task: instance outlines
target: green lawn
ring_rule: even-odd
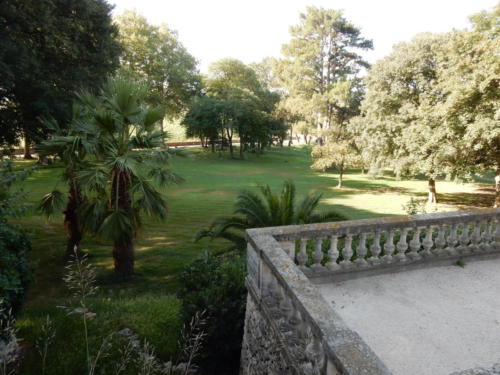
[[[152,341],[164,357],[176,351],[176,336],[179,326],[178,310],[179,302],[174,296],[178,286],[176,276],[181,269],[197,257],[203,256],[206,249],[216,247],[221,244],[204,242],[194,243],[193,236],[200,229],[206,227],[215,216],[230,213],[235,196],[241,189],[252,189],[259,184],[267,184],[277,189],[286,178],[296,183],[299,195],[309,192],[323,193],[322,208],[334,208],[352,219],[404,214],[402,206],[412,197],[426,198],[426,180],[397,181],[389,174],[375,180],[354,170],[345,175],[345,188],[336,189],[337,180],[335,173],[316,173],[311,170],[308,149],[284,148],[270,151],[263,155],[248,155],[247,160],[233,160],[199,149],[189,149],[188,156],[175,158],[172,168],[187,180],[183,185],[170,187],[167,193],[170,215],[165,223],[145,219],[143,229],[136,243],[136,274],[130,281],[117,280],[112,271],[111,248],[109,244],[86,236],[82,248],[89,253],[92,263],[97,266],[100,289],[94,308],[102,322],[96,331],[131,327]],[[33,209],[32,215],[16,220],[31,231],[33,236],[32,260],[35,267],[35,279],[31,285],[25,307],[19,318],[20,333],[28,345],[32,343],[46,314],[57,315],[60,326],[63,343],[72,354],[67,353],[68,361],[64,361],[54,355],[52,359],[58,366],[54,374],[65,373],[72,362],[81,360],[80,343],[69,337],[80,329],[78,323],[67,320],[56,307],[68,296],[61,279],[64,265],[62,258],[65,240],[61,217],[49,221],[38,216]],[[471,207],[491,206],[494,196],[486,185],[457,183],[438,181],[437,188],[442,203],[436,209],[443,210]],[[42,196],[57,186],[62,189],[64,185],[59,178],[62,169],[56,165],[39,169],[23,184],[28,193],[28,201],[35,205]],[[37,373],[37,359],[29,354],[23,374]],[[28,164],[19,161],[20,166]]]

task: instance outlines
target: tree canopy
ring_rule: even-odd
[[[350,87],[355,93],[356,82],[355,78],[362,68],[368,68],[368,63],[359,55],[357,51],[372,49],[372,42],[361,36],[361,31],[344,17],[341,11],[312,7],[308,7],[305,13],[300,14],[300,23],[290,28],[292,38],[290,42],[282,47],[282,52],[285,57],[277,65],[277,73],[281,85],[305,115],[313,118],[318,127],[327,129],[337,124],[343,123],[352,107],[345,97],[345,89]]]
[[[167,116],[177,116],[185,109],[192,97],[200,92],[201,86],[201,80],[196,59],[190,54],[178,39],[177,33],[164,24],[158,26],[148,23],[145,17],[134,11],[126,11],[115,18],[119,31],[118,40],[124,48],[120,57],[121,66],[120,73],[126,77],[145,82],[149,86],[148,100],[151,104],[164,106]]]
[[[444,175],[463,177],[472,172],[496,168],[500,177],[500,92],[498,88],[500,72],[500,62],[494,52],[500,49],[499,28],[497,21],[500,5],[490,12],[483,12],[472,17],[472,29],[439,34],[420,34],[410,42],[395,46],[392,53],[374,65],[366,78],[367,93],[362,105],[364,115],[355,121],[360,127],[356,142],[371,155],[372,161],[393,167],[397,173],[414,175],[421,173],[428,176],[431,188],[429,198],[435,201],[434,178]],[[497,201],[500,194],[497,190]]]
[[[117,30],[112,23],[110,14],[112,6],[104,0],[51,0],[47,1],[25,0],[4,0],[0,6],[0,29],[3,33],[0,42],[0,143],[15,144],[21,135],[25,135],[29,140],[44,137],[46,132],[39,118],[53,117],[65,125],[71,117],[71,102],[77,90],[98,88],[117,67],[120,47],[115,39]]]

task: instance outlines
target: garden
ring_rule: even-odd
[[[106,0],[36,2],[7,0],[0,7],[0,25],[6,32],[0,43],[0,338],[0,374],[178,374],[225,375],[238,374],[246,299],[245,230],[250,228],[372,218],[500,206],[500,149],[498,61],[492,52],[498,48],[498,7],[472,16],[470,29],[439,34],[419,34],[412,40],[395,46],[391,54],[370,66],[360,53],[373,49],[373,43],[338,10],[307,7],[283,48],[281,58],[270,57],[251,65],[230,57],[214,62],[203,75],[196,60],[181,43],[176,32],[163,25],[154,25],[134,10],[111,16],[112,7]]]

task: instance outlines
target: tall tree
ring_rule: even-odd
[[[261,84],[255,71],[237,59],[222,59],[211,65],[209,69],[209,74],[206,80],[207,96],[216,99],[217,105],[216,113],[217,119],[214,123],[220,124],[220,129],[228,140],[231,156],[233,156],[233,137],[237,134],[240,139],[240,158],[243,158],[244,149],[252,148],[261,152],[264,146],[271,143],[272,135],[278,125],[271,115],[280,99],[279,94],[269,90]]]
[[[114,71],[118,65],[119,45],[116,39],[116,28],[112,24],[110,14],[112,6],[104,0],[49,0],[45,1],[31,0],[5,0],[0,3],[0,102],[0,143],[14,143],[23,135],[26,139],[25,157],[30,157],[29,147],[33,140],[46,137],[46,130],[39,118],[52,117],[65,126],[71,117],[71,101],[74,96],[74,92],[83,88],[94,89],[104,82],[108,74]]]
[[[201,86],[201,80],[196,60],[186,49],[179,40],[177,33],[164,24],[158,26],[149,24],[145,17],[134,11],[126,11],[115,18],[119,31],[118,39],[124,48],[120,57],[121,65],[120,74],[125,77],[143,81],[149,86],[148,101],[154,105],[160,105],[165,108],[167,116],[174,117],[180,114],[187,106],[192,97],[200,92]]]
[[[453,136],[452,129],[444,125],[444,113],[439,109],[445,98],[446,93],[439,88],[439,71],[443,65],[442,50],[448,39],[448,34],[427,34],[419,34],[410,42],[396,45],[391,54],[375,64],[366,79],[367,85],[367,93],[363,105],[363,130],[358,138],[358,144],[371,151],[374,159],[393,166],[398,173],[417,174],[426,174],[429,182],[429,202],[437,202],[435,183],[436,177],[453,171],[456,149],[452,142],[447,141]]]
[[[183,181],[179,176],[167,169],[170,152],[163,144],[164,133],[154,129],[164,115],[163,109],[144,105],[147,94],[147,87],[120,78],[109,81],[97,97],[87,96],[87,108],[91,113],[91,120],[87,122],[87,132],[95,134],[99,141],[96,146],[94,157],[96,161],[94,165],[79,174],[79,180],[84,190],[94,199],[89,199],[83,210],[84,227],[113,241],[113,256],[116,273],[129,276],[134,270],[134,239],[141,225],[141,212],[164,220],[167,213],[166,201],[161,192],[169,183],[177,183]]]
[[[44,156],[57,155],[61,160],[65,167],[61,177],[66,181],[68,189],[67,199],[64,199],[64,194],[59,189],[54,189],[43,197],[39,207],[42,213],[48,217],[63,212],[64,217],[63,221],[67,236],[66,255],[68,257],[80,252],[80,243],[83,237],[83,230],[81,222],[81,210],[85,199],[80,183],[79,174],[89,166],[86,157],[90,154],[95,153],[95,148],[98,141],[96,133],[87,131],[85,124],[89,119],[87,110],[78,103],[74,103],[72,111],[72,118],[68,129],[62,129],[54,119],[45,120],[44,124],[52,133],[51,137],[37,146],[38,153]]]
[[[500,79],[500,60],[498,56],[500,49],[500,3],[495,8],[490,11],[484,11],[471,17],[472,25],[471,30],[453,32],[443,50],[443,63],[439,72],[439,88],[446,97],[440,110],[444,118],[443,125],[452,130],[452,137],[456,154],[453,160],[456,174],[461,174],[496,169],[495,186],[495,206],[500,208],[500,91],[499,87]]]
[[[362,37],[359,29],[347,20],[340,11],[314,7],[307,7],[306,13],[300,14],[300,23],[290,28],[292,38],[290,42],[282,47],[282,51],[285,57],[277,65],[277,72],[282,86],[290,97],[297,101],[301,101],[306,116],[312,112],[318,128],[329,128],[343,120],[345,109],[344,103],[337,98],[338,91],[357,75],[361,69],[369,66],[356,51],[372,49],[372,42]]]

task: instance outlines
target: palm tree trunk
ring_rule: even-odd
[[[436,188],[435,181],[433,178],[429,178],[428,183],[428,203],[432,204],[432,203],[436,204],[438,203],[437,198]]]
[[[78,210],[82,201],[80,188],[75,181],[70,181],[69,186],[68,202],[64,214],[64,225],[66,229],[67,239],[66,252],[66,256],[76,255],[80,256],[80,244],[83,234],[78,215]]]
[[[113,248],[114,269],[116,273],[126,276],[131,275],[134,270],[134,246],[132,236],[128,236],[117,241],[114,241]]]
[[[115,272],[125,276],[131,275],[134,270],[134,256],[133,233],[121,233],[119,238],[114,241],[112,254],[113,254]],[[130,177],[127,173],[117,170],[115,170],[113,174],[113,180],[112,201],[115,207],[127,213],[132,221],[132,211],[130,193]]]

